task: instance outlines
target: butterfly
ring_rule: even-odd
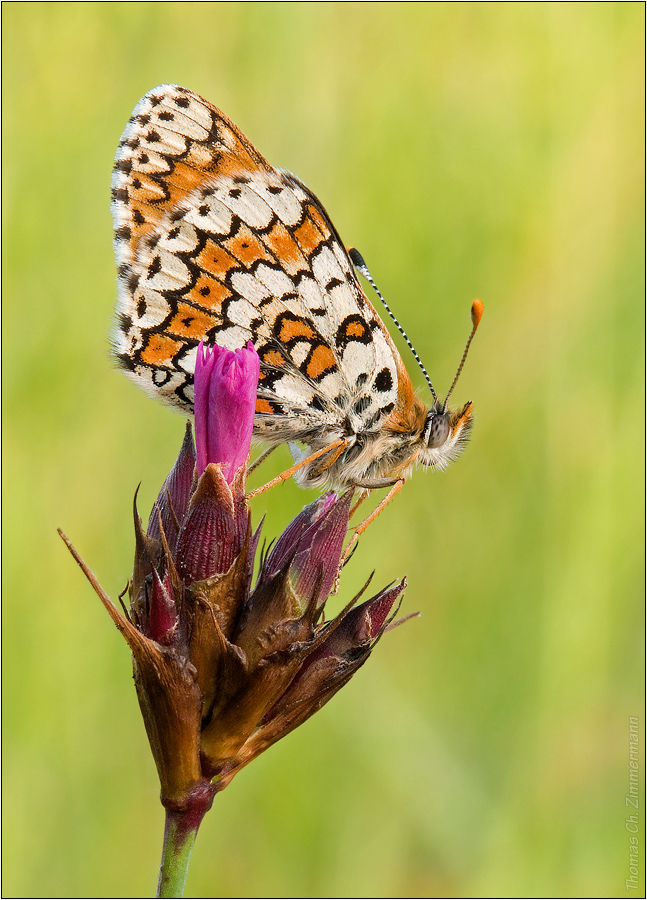
[[[119,142],[112,178],[112,208],[119,283],[114,352],[124,371],[145,391],[186,412],[192,412],[196,349],[201,340],[236,350],[252,342],[261,359],[254,436],[274,446],[287,441],[295,458],[305,462],[295,477],[304,487],[375,488],[394,484],[409,476],[414,464],[441,469],[458,456],[467,441],[472,423],[472,403],[454,410],[438,399],[426,375],[435,403],[427,407],[416,394],[390,334],[363,291],[353,263],[370,278],[357,251],[347,251],[321,203],[292,173],[272,167],[234,124],[214,106],[186,88],[164,84],[148,92],[136,106]],[[473,334],[483,309],[476,300],[472,308]]]

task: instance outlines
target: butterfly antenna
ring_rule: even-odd
[[[439,402],[437,396],[432,384],[429,376],[421,360],[406,333],[389,307],[373,279],[362,256],[357,249],[351,248],[348,250],[351,261],[355,267],[364,277],[369,283],[376,293],[402,336],[414,357],[426,380],[435,402]]]
[[[472,329],[465,347],[462,358],[453,381],[445,399],[443,406],[443,411],[446,411],[448,400],[457,382],[467,357],[468,351],[471,343],[482,317],[484,307],[481,301],[477,299],[473,302],[471,309]]]

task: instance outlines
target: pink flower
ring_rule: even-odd
[[[195,372],[195,397],[194,402],[197,473],[199,477],[209,463],[221,464],[225,480],[231,484],[237,471],[247,463],[252,434],[260,369],[260,360],[250,341],[246,348],[233,351],[218,346],[206,347],[200,342],[197,352]]]

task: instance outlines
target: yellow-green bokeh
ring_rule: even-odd
[[[193,897],[626,897],[630,838],[625,826],[629,768],[628,718],[642,715],[643,17],[641,3],[80,3],[4,3],[4,654],[5,846],[4,897],[149,897],[154,892],[163,825],[157,781],[136,702],[127,649],[55,533],[62,526],[114,598],[124,585],[132,559],[131,501],[141,480],[140,507],[145,516],[182,440],[183,419],[149,400],[110,366],[108,338],[115,292],[109,207],[110,168],[118,139],[137,99],[154,85],[172,81],[192,88],[222,108],[274,164],[294,170],[320,197],[345,241],[358,246],[442,394],[451,380],[467,334],[471,300],[480,296],[487,310],[454,398],[475,403],[475,434],[463,458],[445,474],[419,472],[364,537],[342,583],[342,601],[374,570],[377,587],[408,574],[403,611],[423,614],[384,639],[367,665],[324,710],[241,773],[215,803],[196,842],[186,893]],[[256,519],[267,509],[266,536],[273,536],[311,497],[289,484],[256,501]],[[287,461],[287,453],[265,465],[268,475]],[[402,350],[417,386],[425,382]]]

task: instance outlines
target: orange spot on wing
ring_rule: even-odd
[[[129,199],[134,206],[151,204],[156,204],[163,200],[166,194],[164,188],[158,180],[152,178],[144,173],[138,173],[133,179],[129,189]],[[148,210],[148,219],[156,219],[152,210]],[[162,215],[158,215],[157,220],[161,219]]]
[[[277,221],[271,230],[264,238],[265,242],[280,261],[284,269],[290,274],[295,274],[304,268],[304,261],[301,249],[283,223]]]
[[[184,344],[182,341],[177,341],[166,335],[158,334],[154,334],[149,337],[147,344],[141,353],[141,359],[144,364],[155,366],[167,366]]]
[[[272,405],[268,400],[261,398],[257,398],[255,410],[256,414],[274,414],[275,411]]]
[[[177,311],[173,318],[167,327],[168,333],[182,337],[193,338],[198,340],[202,339],[211,328],[218,324],[218,320],[206,313],[189,306],[181,301],[177,306]]]
[[[249,228],[242,226],[238,231],[236,235],[223,243],[232,255],[248,267],[260,260],[272,261],[270,257],[262,243],[253,233]]]
[[[311,219],[306,217],[301,225],[294,229],[293,234],[304,254],[308,256],[318,248],[323,241],[322,235]]]
[[[197,279],[196,283],[187,296],[194,303],[207,310],[219,312],[224,300],[231,296],[230,290],[224,285],[202,271]]]
[[[261,359],[263,364],[276,367],[282,367],[285,363],[285,358],[281,353],[274,349],[270,349],[264,353]]]
[[[198,266],[208,273],[216,277],[223,279],[232,268],[238,267],[239,263],[224,249],[213,241],[209,239],[200,253],[195,259]]]
[[[311,341],[316,338],[316,334],[307,322],[301,319],[285,318],[280,325],[280,330],[277,336],[279,341],[286,343],[297,338],[302,338],[306,340]]]
[[[354,321],[347,324],[346,329],[346,337],[349,339],[358,338],[362,338],[365,334],[367,329],[365,325],[358,321]]]
[[[316,346],[307,364],[306,372],[307,376],[313,379],[318,379],[329,372],[335,370],[337,366],[336,358],[330,348],[325,345],[321,344]]]

